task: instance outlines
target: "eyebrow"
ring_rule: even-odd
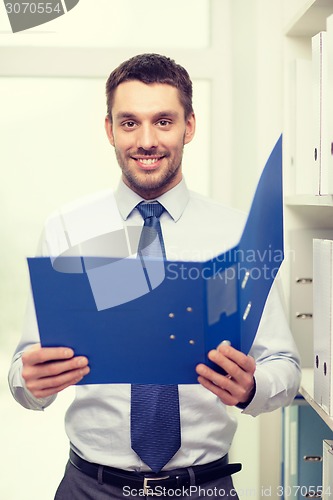
[[[164,110],[158,112],[153,115],[152,120],[154,121],[158,119],[170,117],[168,118],[175,118],[179,117],[179,113],[177,111],[171,110]],[[139,117],[135,114],[130,112],[120,112],[116,114],[115,118],[118,120],[128,119],[131,120],[135,120]]]
[[[126,119],[135,119],[136,117],[137,116],[132,113],[122,112],[120,112],[116,114],[115,118],[119,120]]]

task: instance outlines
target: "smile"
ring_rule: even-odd
[[[132,157],[140,166],[141,168],[148,169],[153,169],[158,166],[160,162],[164,157],[165,156],[153,157],[143,156],[141,157]]]
[[[137,158],[137,160],[146,165],[151,165],[158,162],[160,158]]]

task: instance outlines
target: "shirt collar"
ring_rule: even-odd
[[[160,202],[176,223],[182,215],[189,200],[189,191],[183,178],[176,186],[155,199]],[[146,201],[141,196],[136,193],[125,184],[122,179],[121,179],[115,192],[115,197],[119,211],[123,219],[126,220],[139,202]],[[156,200],[148,200],[152,202]]]

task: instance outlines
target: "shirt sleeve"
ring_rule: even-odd
[[[22,374],[22,355],[24,351],[33,345],[40,342],[40,340],[32,293],[30,290],[23,326],[22,335],[11,362],[8,377],[8,381],[11,392],[16,401],[26,408],[34,410],[42,410],[51,404],[56,399],[56,395],[45,398],[35,398],[26,387]],[[45,239],[43,234],[40,240],[37,251],[37,255],[41,255],[45,254]]]
[[[298,391],[301,377],[300,358],[288,324],[279,287],[279,279],[273,285],[268,296],[255,340],[249,354],[256,360],[256,370],[254,375],[256,387],[255,395],[249,404],[242,412],[256,417],[261,413],[272,411],[280,407],[290,405]]]

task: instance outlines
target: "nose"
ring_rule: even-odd
[[[147,150],[154,148],[156,148],[158,144],[158,141],[157,132],[152,124],[142,124],[139,130],[139,132],[137,138],[137,147],[140,148]]]

